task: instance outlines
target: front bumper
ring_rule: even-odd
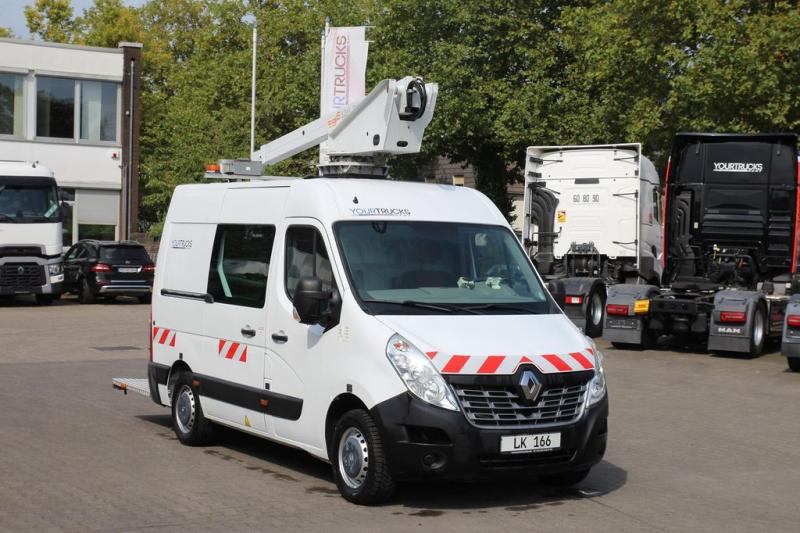
[[[24,266],[36,265],[41,270],[37,280],[33,281],[26,276],[25,282],[9,281],[0,281],[0,296],[8,296],[29,294],[60,295],[63,291],[63,273],[56,275],[49,275],[49,265],[61,263],[61,256],[51,257],[6,256],[8,257],[0,257],[0,267],[4,267],[17,265]]]
[[[458,479],[465,480],[507,476],[545,475],[587,469],[599,462],[605,453],[607,436],[608,396],[587,410],[577,422],[559,426],[504,429],[485,429],[477,427],[468,422],[463,413],[446,410],[428,404],[408,393],[404,393],[376,405],[370,412],[379,425],[390,468],[396,479]],[[561,449],[552,451],[517,454],[500,453],[500,436],[526,434],[561,432]]]

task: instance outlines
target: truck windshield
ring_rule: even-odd
[[[16,184],[0,184],[0,222],[57,222],[61,219],[57,193],[55,186],[32,186]]]
[[[440,314],[445,313],[468,314],[538,314],[555,312],[551,302],[516,238],[508,229],[496,226],[449,223],[390,221],[361,221],[336,223],[335,231],[351,284],[360,302],[373,314]]]

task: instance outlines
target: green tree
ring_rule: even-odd
[[[0,27],[0,38],[9,38],[14,37],[13,31],[9,28],[5,27]]]
[[[33,5],[25,7],[24,11],[30,33],[37,36],[46,41],[65,43],[73,42],[78,31],[73,15],[73,11],[70,0],[36,0]]]
[[[95,0],[94,4],[85,10],[82,15],[76,19],[75,23],[81,32],[80,41],[87,45],[107,47],[117,47],[120,42],[145,42],[148,37],[144,30],[141,12],[140,10],[123,4],[122,0]]]

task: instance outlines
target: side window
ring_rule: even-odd
[[[322,290],[331,290],[335,285],[333,277],[331,263],[323,240],[317,229],[309,226],[293,226],[287,229],[286,240],[286,255],[285,286],[290,299],[293,299],[296,286],[302,277],[314,276],[322,280]]]
[[[65,257],[66,260],[72,260],[77,258],[79,254],[82,249],[82,245],[77,244],[79,245],[74,245],[67,253]]]
[[[270,258],[275,234],[275,227],[264,225],[219,225],[216,232],[209,269],[207,292],[218,302],[248,307],[260,308],[264,306]]]
[[[658,187],[653,187],[653,220],[658,223],[662,222],[661,221],[662,203],[661,205],[662,199],[661,194]]]

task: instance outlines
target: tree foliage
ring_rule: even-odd
[[[32,34],[50,40],[112,46],[123,40],[143,42],[144,69],[142,150],[143,222],[158,229],[175,185],[200,179],[204,163],[224,157],[245,157],[249,151],[250,41],[253,20],[259,31],[257,145],[307,123],[319,114],[320,32],[328,16],[334,25],[374,25],[367,36],[373,41],[368,69],[368,87],[382,78],[413,74],[441,84],[436,114],[426,136],[424,156],[398,164],[398,173],[413,176],[416,163],[440,155],[475,167],[478,186],[508,213],[507,184],[521,178],[526,146],[534,144],[578,144],[640,141],[661,169],[675,132],[684,130],[749,132],[756,131],[796,131],[800,125],[800,11],[795,0],[519,0],[503,1],[451,0],[353,0],[347,3],[331,0],[151,0],[139,8],[127,7],[122,0],[95,0],[94,5],[75,18],[68,0],[39,0],[25,11]],[[307,152],[279,165],[271,172],[312,173],[316,155]]]

